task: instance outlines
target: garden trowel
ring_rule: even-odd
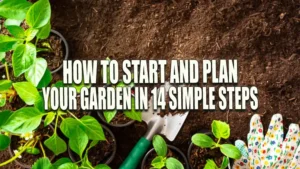
[[[159,114],[161,110],[160,109],[154,110],[152,103],[153,103],[152,99],[154,99],[151,97],[148,110],[143,112],[142,115],[142,119],[146,122],[148,126],[148,130],[144,137],[141,138],[132,150],[120,167],[120,169],[136,169],[136,168],[140,162],[140,161],[145,154],[149,148],[151,144],[152,138],[155,134],[160,134],[165,135],[168,140],[173,141],[176,137],[182,126],[189,112],[189,111],[185,112],[184,114],[180,114],[172,115],[170,114],[163,117],[159,115]],[[162,86],[160,87],[164,87],[166,92],[168,91],[171,86],[169,82],[167,82]]]

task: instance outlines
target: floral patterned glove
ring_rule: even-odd
[[[233,169],[293,169],[300,169],[300,168],[296,166],[300,166],[300,145],[298,149],[297,149],[300,140],[299,127],[297,124],[291,124],[285,140],[283,140],[284,135],[283,130],[282,115],[278,114],[273,115],[273,116],[267,132],[266,136],[263,135],[263,128],[260,117],[259,115],[255,115],[251,118],[250,127],[250,131],[248,134],[248,149],[244,142],[240,140],[235,141],[235,145],[239,148],[243,155],[241,159],[234,161]]]

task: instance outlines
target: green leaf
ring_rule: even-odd
[[[5,60],[6,54],[5,52],[0,52],[0,62],[3,62],[4,58]]]
[[[52,169],[52,166],[50,161],[47,157],[44,157],[40,158],[33,164],[32,169]]]
[[[10,141],[11,143],[10,137],[9,137],[5,135],[0,134],[0,151],[2,151],[8,148],[10,144]]]
[[[192,136],[192,140],[193,144],[194,144],[202,148],[210,148],[216,144],[211,137],[210,137],[205,134],[198,133],[200,134],[196,134]]]
[[[164,157],[166,157],[168,149],[167,145],[164,139],[159,135],[155,135],[153,138],[153,146],[157,154],[158,155]]]
[[[33,131],[40,125],[41,121],[42,118],[44,114],[38,111],[36,108],[32,107],[24,107],[14,112],[8,119],[4,125],[2,125],[2,128],[13,133],[20,134],[29,132]]]
[[[221,166],[221,169],[226,169],[228,166],[229,162],[229,158],[226,156],[224,156],[223,159]]]
[[[0,91],[4,91],[10,89],[12,87],[12,83],[11,80],[0,80]]]
[[[154,158],[151,163],[151,166],[155,168],[159,168],[159,169],[164,167],[165,166],[166,158],[161,156],[158,156]]]
[[[25,36],[25,31],[19,26],[9,26],[5,27],[7,28],[11,35],[17,38],[24,38]]]
[[[20,26],[22,22],[22,20],[8,19],[6,19],[4,23],[5,28],[6,27],[11,26]]]
[[[40,112],[44,113],[45,111],[44,104],[44,100],[42,94],[43,93],[39,93],[40,96],[38,97],[34,104],[34,107],[38,109]]]
[[[95,165],[94,169],[112,169],[110,167],[104,164],[100,164],[96,166]]]
[[[18,92],[17,93],[24,102],[28,105],[33,105],[39,98],[40,100],[40,96],[37,89],[31,84],[33,83],[27,82],[18,82],[13,84],[14,89]]]
[[[0,128],[4,128],[1,126],[4,125],[12,114],[12,112],[8,110],[3,110],[5,111],[0,112]]]
[[[82,159],[82,155],[84,151],[88,144],[88,137],[85,133],[81,128],[77,126],[74,130],[74,131],[71,136],[69,140],[69,145],[71,149],[72,150],[77,154],[78,154],[81,159]]]
[[[47,113],[47,115],[44,121],[44,126],[48,126],[55,118],[56,113],[52,112],[48,112],[50,113]]]
[[[106,140],[103,129],[102,128],[100,124],[94,117],[88,116],[83,116],[80,120],[81,124],[80,126],[81,128],[87,135],[90,140]]]
[[[37,58],[34,63],[32,67],[26,72],[25,73],[25,78],[35,86],[39,86],[38,85],[42,78],[45,73],[45,72],[47,68],[47,61],[43,58]]]
[[[0,2],[0,15],[6,18],[19,20],[23,20],[25,18],[27,10],[28,10],[31,5],[32,4],[26,1],[28,0],[2,0],[4,1]]]
[[[108,123],[112,122],[111,121],[115,116],[117,112],[117,110],[107,110],[103,111],[103,114],[107,122]]]
[[[228,124],[224,122],[215,120],[212,123],[212,131],[215,137],[219,139],[219,138],[228,139],[230,135],[230,128]]]
[[[72,161],[68,158],[62,157],[64,158],[61,158],[54,163],[53,164],[53,169],[56,169],[60,166],[66,163],[71,163]]]
[[[13,53],[12,58],[12,64],[14,72],[14,75],[17,77],[24,73],[25,72],[34,64],[36,57],[36,48],[33,44],[29,43],[25,44],[20,44],[18,45]]]
[[[47,87],[49,85],[52,80],[52,76],[51,71],[47,68],[45,72],[42,77],[42,78],[37,86],[38,89],[42,89],[40,88]]]
[[[50,21],[51,13],[51,9],[50,5],[49,0],[39,0],[39,1],[33,4],[29,9],[26,16],[26,21],[29,26],[33,28],[40,28],[44,26]]]
[[[51,27],[50,20],[46,25],[40,28],[38,33],[37,36],[38,39],[47,39],[49,36],[51,31]]]
[[[57,81],[54,85],[53,83],[52,87],[58,87],[56,88],[63,87],[64,87],[64,85],[62,81],[61,80]]]
[[[29,42],[33,39],[34,39],[34,38],[37,34],[39,30],[34,28],[30,28],[25,31],[26,41]]]
[[[78,166],[76,164],[70,163],[66,163],[58,167],[58,169],[78,169]]]
[[[55,132],[51,137],[47,139],[44,143],[48,149],[49,149],[56,155],[58,155],[65,152],[67,150],[67,146],[64,140],[59,137]]]
[[[230,158],[236,159],[240,159],[242,155],[241,154],[240,150],[238,148],[231,144],[222,144],[221,146],[220,144],[220,149],[221,151],[224,155],[229,157]]]
[[[40,154],[40,150],[38,148],[32,147],[28,147],[30,148],[27,148],[25,152],[29,154],[36,155]]]
[[[166,161],[166,168],[169,169],[184,169],[184,167],[182,163],[176,159],[171,157],[172,158],[168,158]]]
[[[21,40],[16,39],[12,37],[10,37],[6,35],[0,35],[0,52],[5,52],[9,51],[13,49],[14,45],[15,45]]]
[[[6,105],[6,96],[7,98],[6,94],[0,94],[0,107],[2,107]]]
[[[71,138],[72,134],[73,133],[75,128],[80,125],[81,125],[80,122],[72,118],[66,118],[63,120],[62,121],[60,125],[60,128],[63,133],[66,137]]]
[[[206,162],[204,169],[218,169],[218,167],[213,160],[208,159]]]
[[[141,122],[142,122],[142,111],[136,111],[135,108],[135,100],[132,96],[131,101],[131,110],[124,110],[124,112],[125,116],[126,116],[131,119]]]

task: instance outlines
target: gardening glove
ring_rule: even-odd
[[[248,149],[244,142],[238,139],[235,143],[236,147],[239,148],[242,154],[242,158],[235,161],[233,168],[236,169],[257,169],[280,168],[278,167],[286,168],[294,163],[295,166],[297,166],[298,158],[296,154],[300,151],[300,149],[296,151],[296,147],[298,147],[299,141],[299,126],[295,124],[290,124],[289,131],[283,143],[283,132],[282,115],[278,114],[273,115],[273,116],[266,135],[264,138],[263,131],[263,127],[259,115],[255,115],[251,118],[250,129],[250,133],[248,133]]]

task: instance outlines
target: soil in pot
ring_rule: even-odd
[[[113,154],[115,149],[116,149],[115,145],[115,141],[116,141],[113,136],[111,136],[109,132],[108,133],[105,129],[103,130],[106,138],[106,141],[99,141],[99,143],[95,146],[89,150],[88,156],[89,160],[92,164],[94,166],[105,163]],[[78,155],[71,151],[71,155],[72,155],[75,161],[79,161],[80,159]]]
[[[126,124],[132,121],[131,119],[130,119],[126,116],[125,115],[122,111],[118,111],[115,116],[110,122],[109,124],[112,125],[117,125],[115,126]],[[102,114],[101,115],[104,121],[107,122],[103,114],[103,112],[98,112]]]
[[[42,57],[47,60],[48,66],[51,72],[52,71],[60,67],[60,65],[62,65],[64,58],[64,45],[62,39],[54,34],[51,33],[49,37],[48,38],[44,40],[40,40],[37,45],[38,48],[49,48],[50,46],[50,51],[45,52],[41,52],[40,51],[39,56]]]
[[[184,158],[177,152],[169,148],[168,150],[167,157],[167,158],[172,157],[180,161],[183,165],[184,166],[186,166]],[[143,169],[150,169],[152,168],[151,163],[154,158],[157,157],[157,153],[155,151],[151,151],[151,152],[147,158],[143,167]],[[167,168],[162,168],[165,169]]]
[[[193,169],[203,169],[206,163],[206,160],[211,159],[213,159],[218,166],[221,166],[223,158],[223,154],[221,153],[219,149],[203,149],[194,145],[192,145],[192,148],[189,161],[190,165],[192,168]]]
[[[26,165],[31,166],[40,158],[43,157],[42,151],[40,154],[36,155],[29,154],[25,152],[22,154],[22,158],[17,158],[17,160],[18,162]],[[50,136],[53,134],[53,128],[49,126],[46,127],[45,128],[43,123],[41,123],[39,127],[35,132],[35,135],[41,135],[41,142],[44,143],[45,140]],[[22,140],[20,137],[12,136],[11,139],[11,151],[16,150],[18,150],[18,147],[22,144]],[[46,154],[49,159],[53,159],[54,157],[54,153],[45,146],[43,145]],[[37,145],[36,147],[40,149],[40,148],[37,143]]]

